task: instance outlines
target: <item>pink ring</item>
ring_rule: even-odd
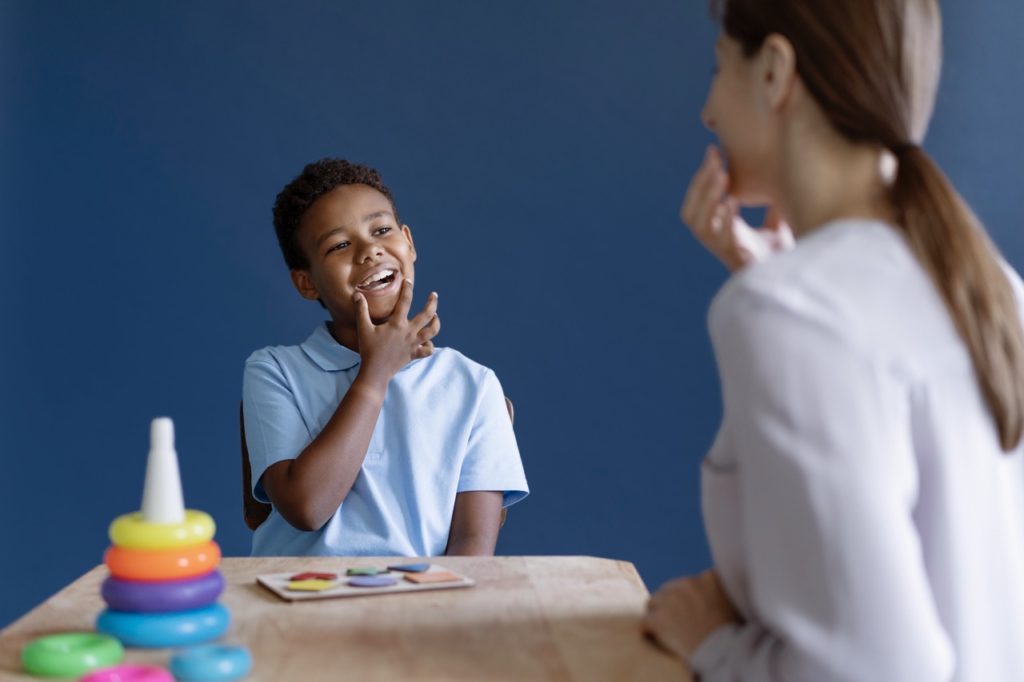
[[[174,677],[168,670],[156,666],[144,665],[123,664],[116,666],[100,669],[80,678],[79,682],[174,682]]]

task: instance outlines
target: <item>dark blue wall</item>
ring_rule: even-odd
[[[678,224],[676,206],[709,138],[697,119],[712,69],[714,29],[700,1],[451,3],[387,2],[50,3],[29,1],[0,4],[0,221],[0,337],[2,344],[0,519],[0,626],[12,620],[100,561],[110,520],[139,506],[150,418],[174,417],[187,504],[214,514],[225,554],[247,555],[250,536],[241,519],[237,415],[243,361],[255,347],[302,341],[323,314],[293,292],[273,236],[269,210],[276,192],[309,160],[338,154],[380,167],[418,241],[418,302],[430,288],[439,291],[444,330],[439,340],[494,368],[517,407],[516,427],[533,494],[513,510],[498,549],[505,554],[591,554],[633,560],[651,588],[673,575],[705,568],[708,556],[699,515],[697,465],[715,430],[720,410],[716,375],[705,331],[705,309],[725,275]],[[1024,239],[1018,226],[1024,104],[1019,36],[1024,4],[1005,0],[986,3],[947,2],[947,64],[929,146],[985,221],[1012,263],[1024,267]]]

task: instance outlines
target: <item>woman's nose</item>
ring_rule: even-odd
[[[715,126],[714,119],[707,104],[705,104],[701,111],[700,116],[703,124],[709,131],[714,132],[715,130]]]

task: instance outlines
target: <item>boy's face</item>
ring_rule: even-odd
[[[413,279],[416,254],[409,226],[398,226],[391,203],[382,193],[365,184],[341,185],[316,200],[305,213],[300,223],[297,239],[309,262],[308,269],[291,271],[292,280],[301,295],[310,300],[320,299],[332,316],[337,331],[356,328],[357,309],[352,296],[358,291],[367,299],[371,319],[378,324],[389,319],[398,300],[403,280]]]

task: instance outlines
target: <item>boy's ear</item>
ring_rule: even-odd
[[[403,224],[401,229],[403,234],[409,243],[411,252],[413,259],[414,263],[416,259],[416,252],[414,244],[411,230],[407,224]]]
[[[320,296],[315,286],[308,270],[291,270],[290,273],[293,284],[302,297],[309,300],[318,300]]]

